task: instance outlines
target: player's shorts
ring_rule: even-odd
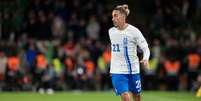
[[[112,84],[114,88],[117,95],[121,95],[122,93],[129,92],[129,91],[135,94],[139,94],[141,91],[141,84],[140,75],[138,74],[111,74],[111,76]]]

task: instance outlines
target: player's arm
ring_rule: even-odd
[[[143,47],[145,48],[141,48],[143,52],[143,59],[139,62],[142,63],[143,63],[145,67],[149,67],[149,61],[148,63],[149,60],[150,52],[148,47]]]
[[[139,30],[137,31],[138,35],[137,33],[137,39],[136,37],[137,41],[136,39],[138,45],[143,52],[143,59],[141,60],[140,61],[141,64],[142,62],[145,67],[149,67],[149,61],[148,63],[150,55],[150,51],[148,45],[148,44],[141,32]]]

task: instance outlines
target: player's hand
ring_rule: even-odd
[[[149,69],[149,64],[148,60],[144,59],[139,62],[142,63],[145,67]]]

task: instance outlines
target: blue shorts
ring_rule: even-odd
[[[121,95],[123,93],[131,91],[131,92],[135,94],[139,94],[141,91],[141,84],[140,75],[138,74],[111,74],[111,76],[112,84],[114,88],[117,95]]]

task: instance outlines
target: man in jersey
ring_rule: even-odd
[[[126,19],[129,14],[129,12],[128,5],[118,5],[112,12],[112,19],[114,26],[115,27],[110,28],[109,31],[109,35],[111,43],[111,52],[112,50],[111,64],[110,71],[111,75],[112,83],[117,95],[121,95],[122,101],[131,101],[132,97],[130,97],[129,92],[131,92],[133,97],[134,101],[140,101],[141,84],[140,75],[139,63],[141,63],[146,67],[148,67],[148,62],[150,54],[150,49],[149,51],[148,45],[145,39],[139,29],[131,25],[126,22]],[[137,47],[138,45],[143,52],[143,58],[140,62],[137,56]]]

